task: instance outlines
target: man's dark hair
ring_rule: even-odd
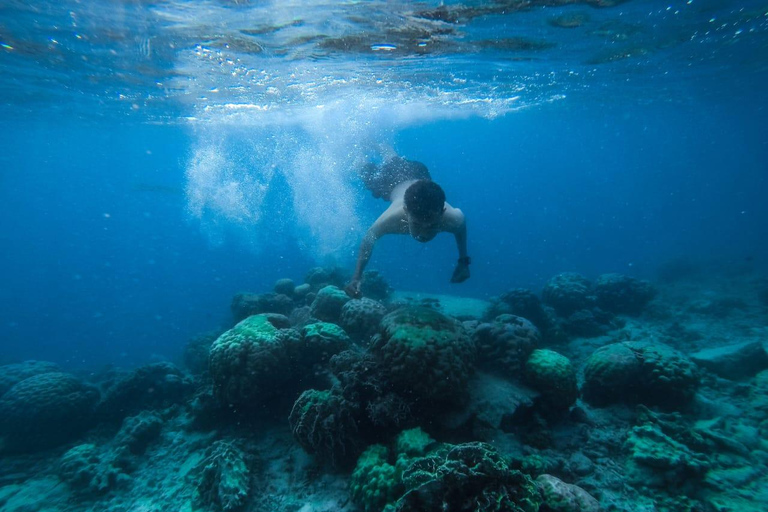
[[[442,188],[437,184],[430,180],[418,180],[407,188],[405,192],[404,199],[405,205],[409,213],[419,219],[425,219],[443,210],[446,197]]]

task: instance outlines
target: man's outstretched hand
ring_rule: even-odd
[[[463,262],[459,262],[456,267],[454,271],[450,281],[453,283],[460,283],[468,279],[470,275],[469,265]]]
[[[353,279],[353,280],[345,286],[345,291],[349,297],[358,299],[362,297],[361,286],[361,281]]]

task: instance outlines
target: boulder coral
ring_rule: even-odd
[[[131,371],[117,374],[110,380],[102,384],[102,398],[97,407],[97,414],[100,420],[114,422],[120,422],[128,416],[134,415],[146,409],[163,409],[183,402],[193,390],[193,380],[174,365],[166,362],[148,364]]]
[[[363,278],[361,284],[361,292],[363,296],[371,299],[385,301],[389,298],[393,290],[380,273],[375,270],[368,270],[363,273]]]
[[[349,403],[342,395],[334,390],[317,390],[311,389],[303,392],[295,403],[289,417],[290,425],[295,439],[308,453],[316,455],[320,460],[325,461],[336,467],[343,467],[355,461],[362,449],[363,444],[355,416],[359,412],[354,404]]]
[[[515,377],[521,375],[525,362],[534,349],[540,344],[541,337],[539,331],[531,322],[526,319],[515,315],[504,314],[499,316],[491,322],[479,324],[471,336],[476,348],[478,366],[497,371],[508,377]]]
[[[372,342],[371,351],[381,363],[387,378],[396,392],[407,398],[419,408],[423,409],[460,403],[466,392],[466,384],[473,370],[474,346],[459,322],[430,308],[420,307],[403,307],[383,317],[381,332]]]
[[[598,305],[603,309],[612,313],[633,315],[641,312],[652,298],[656,295],[656,291],[648,281],[642,280],[619,274],[612,273],[600,275],[596,280],[594,290]]]
[[[317,322],[304,326],[301,331],[302,342],[300,346],[300,353],[294,355],[294,362],[299,362],[296,360],[303,360],[308,367],[318,363],[327,363],[333,355],[349,348],[351,341],[346,332],[339,326],[333,323]]]
[[[578,310],[582,309],[586,309],[592,306],[594,302],[591,283],[583,276],[577,273],[569,272],[565,272],[552,277],[546,284],[542,292],[542,298],[545,303],[553,307],[559,316],[568,316]]]
[[[234,296],[231,303],[231,310],[235,324],[252,315],[267,313],[272,313],[285,315],[289,315],[294,306],[293,300],[288,295],[273,293],[258,294],[246,293],[239,293]]]
[[[209,367],[213,385],[214,395],[220,403],[237,407],[251,408],[281,394],[292,378],[290,355],[301,342],[299,333],[292,329],[279,329],[273,325],[265,315],[254,315],[247,318],[219,337],[211,346]]]
[[[358,420],[366,425],[361,430],[374,430],[381,434],[390,431],[394,434],[412,421],[412,414],[410,401],[396,392],[389,380],[383,364],[370,352],[357,349],[345,351],[333,357],[330,362],[330,370],[338,382],[340,391],[348,402],[356,404],[362,412]]]
[[[380,322],[387,312],[385,307],[380,303],[374,300],[367,298],[360,299],[352,299],[345,304],[342,309],[340,319],[340,323],[351,336],[359,340],[368,341],[378,330]]]
[[[339,323],[343,306],[351,299],[342,289],[332,285],[328,285],[319,290],[311,304],[311,316],[325,322]]]
[[[12,387],[19,382],[33,376],[48,373],[61,372],[59,366],[54,363],[44,361],[28,360],[28,361],[0,366],[0,397]]]
[[[578,397],[578,389],[576,372],[570,360],[566,357],[554,351],[545,349],[538,349],[533,351],[525,365],[525,382],[541,394],[539,399],[545,408],[554,412],[567,411],[575,402]]]
[[[66,373],[55,372],[35,375],[17,383],[0,398],[0,437],[4,438],[6,451],[30,452],[52,447],[67,441],[80,434],[91,425],[94,407],[100,395],[96,389],[81,382],[78,378]]]
[[[584,382],[582,390],[585,399],[594,405],[600,406],[618,402],[631,403],[639,403],[671,409],[682,407],[689,403],[697,391],[700,381],[700,376],[696,366],[689,358],[668,346],[660,343],[640,342],[622,342],[604,346],[596,350],[587,360],[584,370]]]

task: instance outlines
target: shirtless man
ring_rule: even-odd
[[[466,222],[462,211],[445,203],[445,194],[441,187],[431,180],[427,168],[423,164],[398,157],[393,157],[379,167],[371,163],[362,170],[361,176],[368,189],[372,191],[374,196],[389,200],[391,204],[372,225],[368,230],[361,244],[354,274],[350,282],[345,289],[349,296],[356,298],[361,297],[361,281],[364,269],[370,258],[376,241],[381,237],[388,234],[409,234],[419,242],[428,242],[441,232],[449,232],[455,236],[459,255],[458,262],[450,282],[461,283],[470,277],[469,265],[470,259],[467,254],[466,243]]]

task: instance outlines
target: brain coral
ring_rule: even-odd
[[[584,383],[582,391],[586,400],[598,406],[617,402],[640,403],[673,409],[688,404],[695,394],[700,382],[700,376],[694,363],[681,353],[664,344],[644,342],[622,342],[601,347],[594,352],[587,361],[584,370]]]
[[[473,340],[475,344],[478,356],[478,364],[500,371],[506,375],[513,376],[519,375],[530,353],[540,344],[540,332],[528,319],[513,315],[505,314],[497,317],[493,322],[485,323],[478,325],[473,334]]]
[[[59,445],[84,431],[90,424],[95,403],[98,399],[98,391],[69,374],[57,372],[40,374],[26,379],[16,384],[0,398],[0,436],[5,438],[6,449],[17,451],[33,451]]]
[[[272,324],[266,315],[254,315],[247,318],[219,337],[211,347],[209,367],[214,387],[214,395],[220,403],[249,408],[275,397],[282,392],[293,376],[289,354],[300,342],[300,335],[294,329],[279,329]]]
[[[376,357],[380,360],[390,382],[397,392],[411,399],[415,405],[424,407],[428,405],[437,406],[460,401],[466,392],[466,383],[473,369],[474,347],[461,324],[431,308],[419,307],[404,307],[389,314],[382,319],[382,333],[374,338],[371,349]]]

